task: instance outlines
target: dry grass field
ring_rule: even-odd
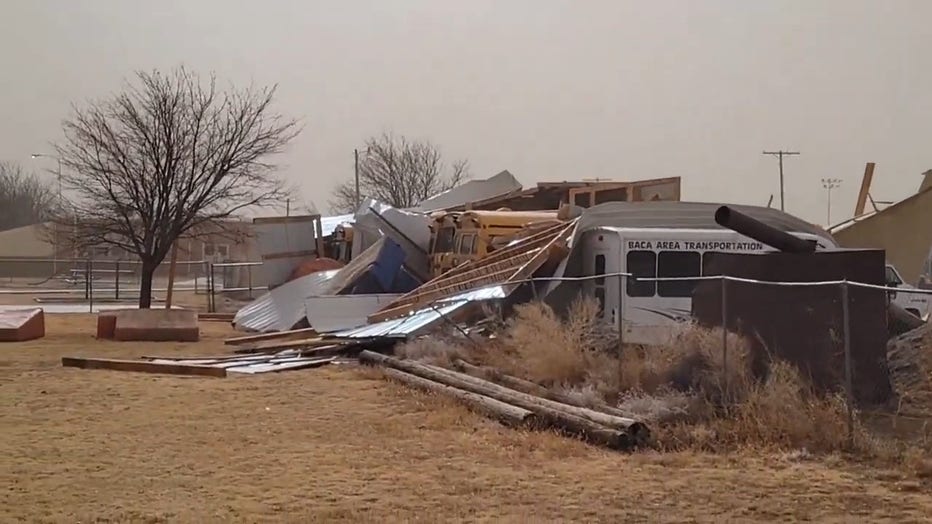
[[[46,339],[0,347],[0,521],[56,522],[483,521],[721,522],[725,521],[924,522],[932,515],[932,491],[922,479],[897,470],[857,463],[842,457],[750,450],[727,454],[641,452],[633,454],[610,452],[549,433],[528,433],[506,429],[445,400],[416,393],[380,379],[378,372],[339,366],[255,377],[193,378],[61,368],[63,354],[127,358],[150,354],[215,354],[227,352],[222,343],[230,328],[222,323],[202,323],[204,340],[196,345],[100,342],[92,338],[94,318],[84,315],[48,316]]]

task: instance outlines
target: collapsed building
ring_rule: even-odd
[[[626,183],[541,184],[529,191],[517,188],[506,171],[486,181],[476,181],[433,198],[414,209],[400,210],[368,199],[353,216],[309,219],[303,234],[259,234],[264,264],[270,263],[270,291],[236,313],[234,324],[239,330],[264,333],[301,329],[338,340],[411,339],[443,325],[470,326],[493,311],[506,312],[514,305],[539,298],[562,312],[580,295],[597,299],[602,321],[616,328],[620,343],[647,346],[667,343],[684,321],[723,327],[753,340],[757,356],[779,356],[796,364],[821,387],[834,388],[844,377],[840,332],[855,342],[848,347],[859,380],[858,399],[882,402],[890,393],[885,364],[888,294],[884,287],[884,256],[882,250],[843,250],[825,229],[773,208],[679,201],[679,178]],[[352,233],[341,248],[350,256],[323,271],[294,273],[301,256],[318,256],[341,226]],[[843,318],[839,288],[826,285],[767,286],[775,281],[804,284],[852,281],[881,288],[851,290],[852,312]],[[314,246],[314,254],[283,244],[285,236],[291,243]],[[522,208],[521,202],[540,197],[541,209]],[[727,299],[721,275],[745,281],[742,285],[728,283]]]

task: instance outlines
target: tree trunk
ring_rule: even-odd
[[[147,261],[143,261],[141,268],[139,300],[139,309],[151,309],[153,280],[155,269],[157,268],[157,264],[153,264]]]

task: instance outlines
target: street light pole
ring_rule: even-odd
[[[61,157],[54,155],[50,155],[35,153],[31,154],[31,159],[44,158],[53,158],[57,160],[57,174],[58,196],[59,204],[63,203],[62,202],[62,161]]]
[[[822,185],[827,191],[827,221],[826,226],[831,226],[832,223],[831,218],[831,195],[832,189],[839,187],[842,181],[841,179],[833,178],[822,178],[821,181]]]
[[[60,156],[54,155],[49,155],[34,153],[30,155],[32,159],[43,158],[55,158],[57,161],[57,171],[58,201],[59,209],[61,209],[63,205],[62,188],[62,160]],[[57,261],[59,254],[59,244],[60,234],[58,226],[53,223],[53,234],[52,238],[53,242],[53,258],[52,262],[53,268],[53,274],[57,274]]]

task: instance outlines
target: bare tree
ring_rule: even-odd
[[[399,208],[407,208],[415,206],[424,199],[457,186],[469,177],[468,161],[460,160],[453,163],[448,170],[437,147],[428,141],[410,141],[403,136],[399,137],[387,133],[366,140],[366,153],[360,155],[359,179],[359,198],[370,197]],[[351,179],[336,187],[329,203],[332,211],[338,213],[355,211],[357,205],[355,180]]]
[[[28,225],[40,223],[49,217],[54,205],[54,193],[50,185],[44,182],[35,174],[24,170],[20,164],[9,162],[0,162],[0,231],[6,230]]]
[[[140,257],[141,279],[139,307],[150,308],[153,275],[177,238],[193,236],[222,224],[222,220],[248,208],[280,204],[289,194],[267,157],[280,152],[300,131],[296,121],[280,115],[271,110],[276,87],[218,90],[214,76],[205,81],[182,67],[170,72],[139,72],[120,94],[73,108],[73,115],[63,123],[65,140],[55,147],[67,170],[63,177],[68,197],[57,222],[65,228],[80,222],[73,229],[77,246],[111,245]]]

